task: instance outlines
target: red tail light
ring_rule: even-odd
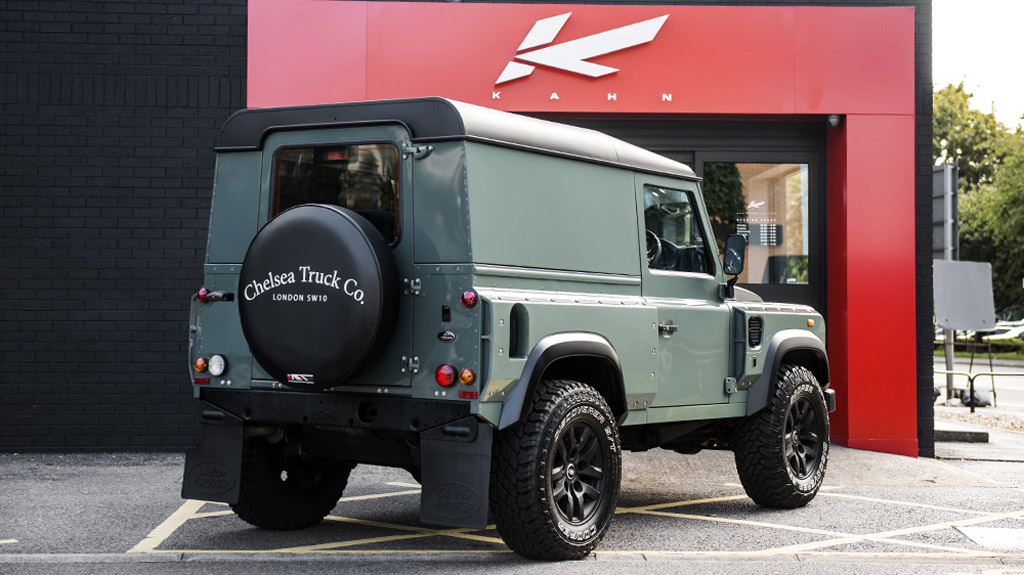
[[[467,290],[462,294],[461,298],[461,302],[465,307],[470,308],[474,307],[478,300],[478,296],[476,292],[472,290]]]
[[[454,367],[447,364],[443,364],[436,369],[435,374],[435,381],[443,387],[447,387],[453,384],[456,379],[456,371]]]

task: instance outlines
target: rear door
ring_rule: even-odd
[[[400,280],[411,276],[414,250],[411,156],[402,152],[410,145],[410,137],[404,127],[397,125],[273,133],[265,140],[262,170],[263,176],[259,215],[261,227],[276,215],[293,206],[306,203],[318,203],[336,205],[349,209],[369,220],[378,230],[390,246],[397,265]],[[385,351],[344,385],[410,386],[411,379],[407,364],[411,353],[411,339],[414,297],[403,293],[400,300],[396,326]],[[269,381],[272,377],[253,359],[254,379]]]

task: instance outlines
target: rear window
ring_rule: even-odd
[[[397,186],[398,156],[397,148],[390,144],[361,144],[340,146],[323,146],[282,150],[277,155],[275,163],[275,184],[272,216],[294,206],[308,203],[331,204],[351,209],[371,222],[381,233],[389,244],[395,244],[399,237],[398,217],[399,199]]]

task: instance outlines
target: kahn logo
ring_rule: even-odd
[[[596,78],[615,73],[618,69],[587,61],[593,58],[651,42],[657,35],[667,19],[667,15],[549,46],[554,40],[572,14],[570,13],[539,20],[534,25],[518,48],[516,56],[507,65],[495,83],[495,85],[530,76],[538,65]]]

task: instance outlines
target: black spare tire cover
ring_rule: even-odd
[[[393,256],[378,230],[368,221],[354,212],[336,206],[305,204],[287,210],[264,226],[250,244],[240,275],[238,300],[242,329],[254,357],[267,372],[280,382],[303,389],[323,389],[337,385],[349,378],[381,351],[392,334],[397,316],[399,285]]]

